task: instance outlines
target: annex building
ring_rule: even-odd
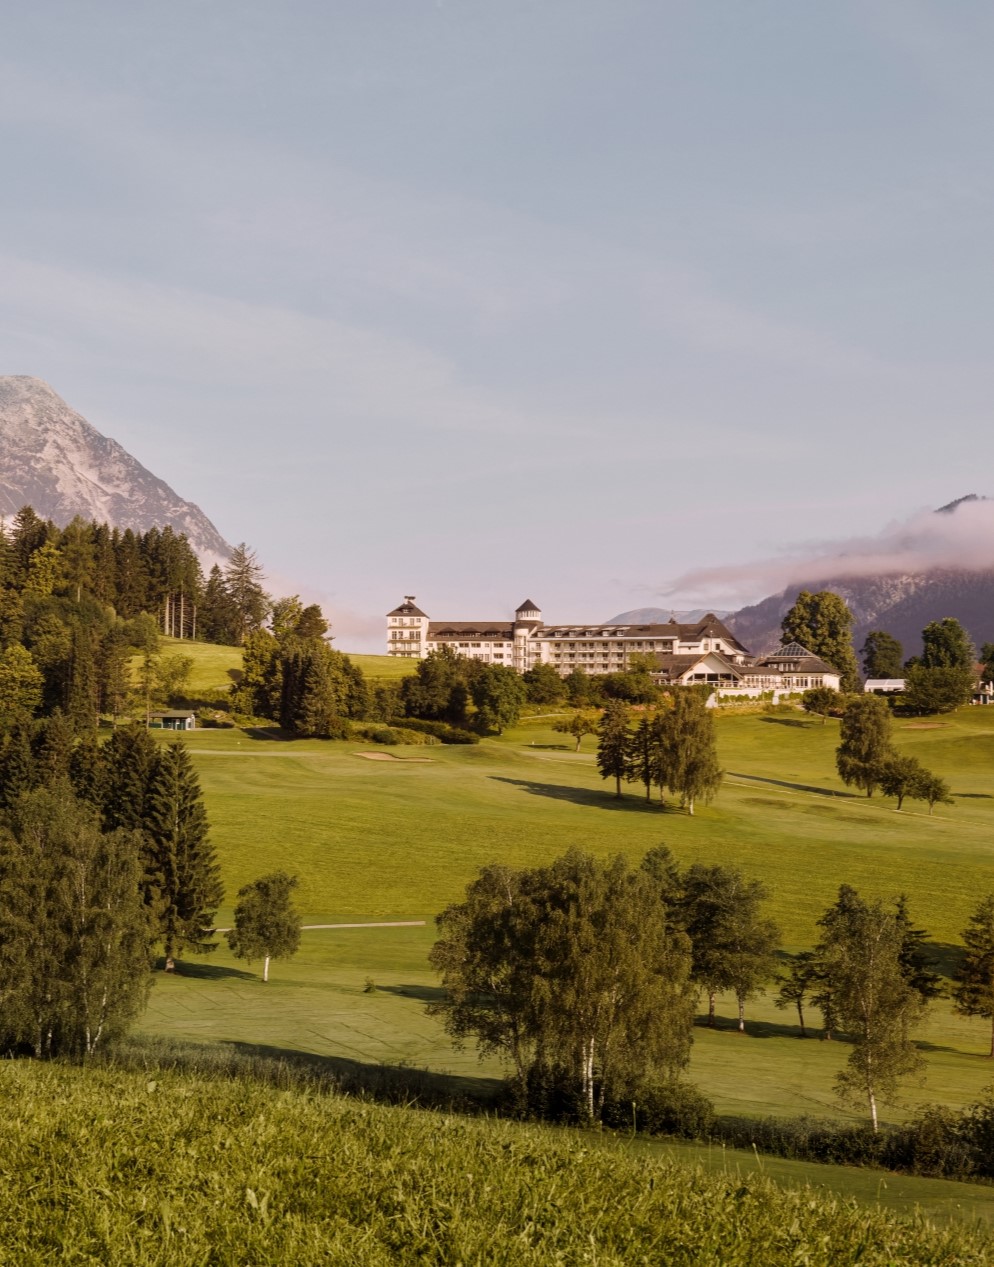
[[[834,668],[795,643],[779,648],[772,656],[754,657],[713,613],[694,623],[567,625],[546,625],[540,609],[528,599],[517,608],[513,620],[434,621],[416,605],[414,596],[405,596],[404,602],[388,614],[387,655],[419,659],[445,646],[459,655],[524,672],[538,664],[550,664],[564,677],[576,669],[596,675],[628,670],[636,657],[652,656],[656,667],[651,675],[662,684],[713,684],[724,693],[756,695],[769,691],[794,692],[817,686],[839,687],[840,675]]]

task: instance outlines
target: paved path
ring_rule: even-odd
[[[355,923],[342,923],[307,925],[301,925],[301,930],[368,928],[424,927],[427,922],[423,920],[415,921],[390,921]],[[215,928],[214,933],[225,933],[233,930],[227,928]]]

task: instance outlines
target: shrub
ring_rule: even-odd
[[[473,733],[445,722],[411,718],[403,718],[396,721],[396,726],[411,731],[432,735],[444,744],[479,744],[481,738]]]
[[[714,1105],[695,1085],[675,1079],[665,1079],[645,1085],[633,1093],[630,1099],[619,1098],[605,1105],[603,1120],[605,1124],[620,1129],[633,1126],[637,1131],[652,1135],[667,1135],[690,1139],[707,1139],[712,1135],[716,1120]]]

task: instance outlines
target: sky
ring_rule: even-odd
[[[875,562],[932,522],[924,512],[968,493],[994,492],[986,474],[992,396],[994,10],[988,4],[869,0],[818,5],[750,0],[221,0],[34,0],[0,14],[0,375],[33,374],[207,514],[229,541],[252,545],[275,585],[322,599],[344,650],[383,650],[386,613],[408,593],[435,619],[505,618],[527,596],[550,622],[599,621],[636,606],[734,607],[768,594],[800,560],[858,552]],[[977,512],[968,557],[994,564],[994,515]]]

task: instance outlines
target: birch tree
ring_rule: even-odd
[[[547,867],[524,871],[487,867],[468,889],[466,901],[451,906],[437,918],[441,936],[431,951],[431,963],[441,973],[445,996],[431,1006],[457,1044],[474,1037],[482,1055],[496,1053],[508,1061],[522,1082],[538,1071],[572,1092],[582,1118],[598,1120],[607,1097],[630,1091],[655,1073],[674,1074],[688,1059],[693,1003],[687,936],[673,928],[657,884],[648,870],[631,868],[622,857],[603,864],[575,849]]]
[[[833,1013],[837,1026],[853,1043],[846,1067],[836,1078],[836,1089],[842,1101],[867,1104],[874,1132],[878,1130],[880,1101],[893,1097],[901,1079],[919,1071],[925,1064],[909,1035],[924,1016],[925,1001],[907,979],[901,960],[904,931],[897,916],[885,910],[880,900],[868,903],[849,887],[844,885],[839,900],[820,922],[826,933],[817,950],[820,973],[830,987]]]

